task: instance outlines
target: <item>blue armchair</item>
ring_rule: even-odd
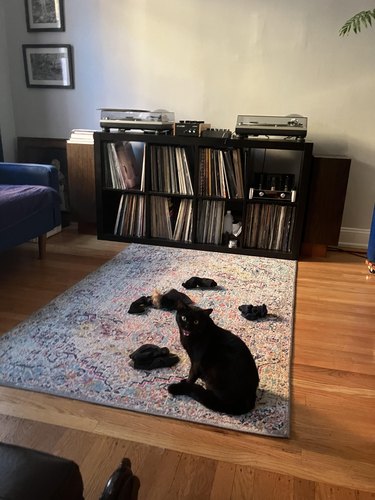
[[[0,162],[0,251],[5,250],[38,237],[39,249],[39,257],[43,259],[46,249],[46,233],[61,224],[61,219],[58,174],[57,168],[51,165]]]

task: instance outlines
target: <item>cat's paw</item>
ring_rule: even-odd
[[[182,382],[170,384],[168,387],[168,392],[173,395],[186,395],[189,393],[190,389],[190,384],[185,380],[180,381]]]

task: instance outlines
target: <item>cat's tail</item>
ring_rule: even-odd
[[[248,400],[234,403],[229,402],[225,402],[218,398],[214,392],[206,389],[202,386],[198,384],[182,381],[175,384],[171,384],[168,388],[169,392],[174,395],[185,395],[190,397],[204,406],[209,409],[218,412],[220,412],[232,415],[240,415],[249,412],[254,408],[256,396]]]

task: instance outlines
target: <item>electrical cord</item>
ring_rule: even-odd
[[[329,246],[326,248],[330,251],[334,251],[338,252],[347,253],[356,256],[360,258],[366,258],[367,254],[367,252],[366,251],[360,252],[362,251],[355,251],[343,249],[338,247],[333,247]]]

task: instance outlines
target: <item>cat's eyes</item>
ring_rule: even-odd
[[[187,317],[184,315],[181,316],[181,321],[183,322],[187,322]],[[194,325],[198,325],[199,324],[199,320],[194,320]]]

